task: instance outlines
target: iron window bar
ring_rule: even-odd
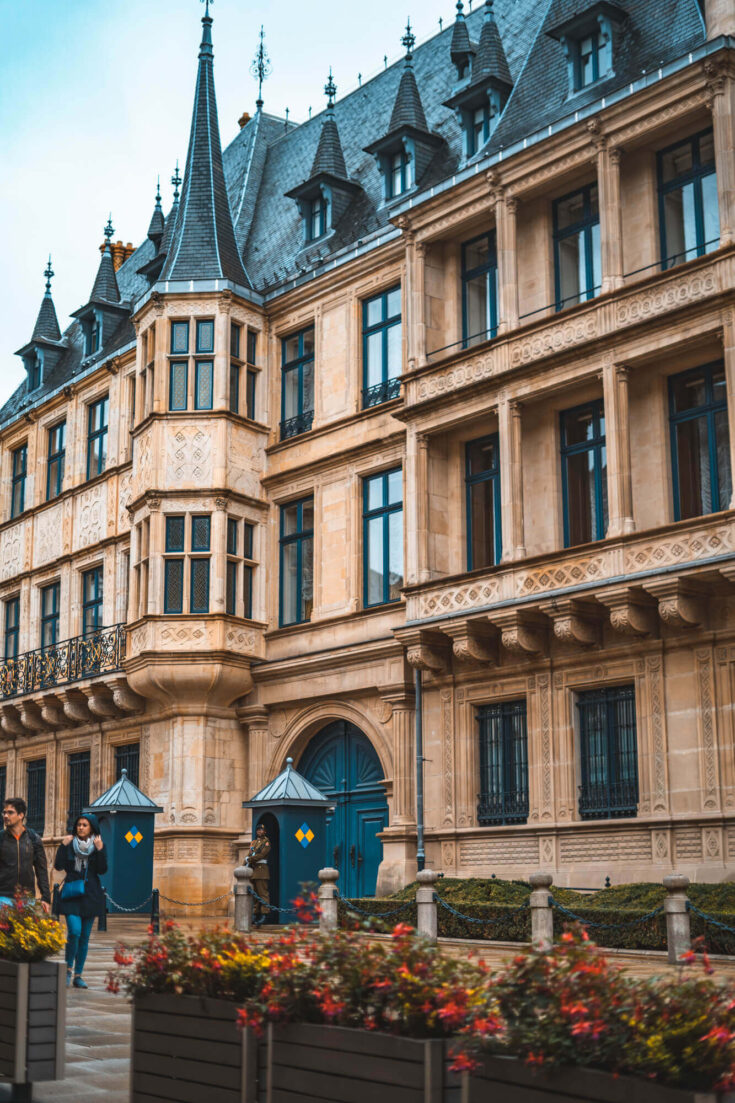
[[[578,788],[579,796],[578,807],[581,820],[636,817],[639,797],[635,692],[633,686],[618,686],[580,692],[577,703],[580,726],[580,757],[581,783]]]
[[[122,623],[118,625],[24,653],[18,657],[0,662],[0,698],[9,699],[54,686],[68,684],[93,676],[121,670],[126,648],[126,625]]]
[[[362,393],[363,399],[363,408],[366,409],[387,402],[400,396],[400,377],[396,377],[363,389]]]
[[[313,421],[314,414],[314,410],[306,410],[296,416],[280,421],[280,438],[284,440],[302,434],[311,430]]]
[[[522,700],[483,706],[477,710],[480,758],[480,792],[478,796],[477,815],[479,825],[494,825],[526,823],[529,811],[529,792],[526,701]]]

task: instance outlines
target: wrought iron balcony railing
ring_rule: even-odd
[[[284,440],[309,431],[312,427],[314,412],[313,410],[306,410],[302,414],[280,421],[280,439]]]
[[[392,378],[367,388],[363,388],[363,408],[366,409],[383,403],[395,398],[399,397],[401,384],[399,378]]]
[[[122,669],[122,661],[125,657],[126,627],[123,623],[105,628],[5,660],[0,663],[0,699],[6,699],[75,682],[89,677]]]
[[[529,801],[528,788],[517,790],[509,790],[502,793],[479,793],[477,812],[479,825],[492,825],[522,823],[527,821],[529,809]]]
[[[579,787],[579,814],[582,819],[600,819],[636,816],[639,796],[637,779],[629,779],[616,782],[588,783]]]

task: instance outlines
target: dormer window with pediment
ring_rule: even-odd
[[[309,207],[309,213],[307,231],[307,241],[315,241],[321,237],[327,232],[328,222],[328,209],[329,205],[325,196],[322,194],[311,200]]]
[[[46,289],[30,342],[16,352],[22,359],[27,376],[27,390],[29,394],[39,389],[43,383],[45,372],[52,371],[65,349],[61,335],[51,293],[51,280],[54,275],[50,258],[44,273],[46,280]]]
[[[589,4],[572,18],[558,25],[549,27],[546,33],[559,41],[564,49],[567,65],[570,96],[614,75],[614,59],[620,34],[626,14],[618,5],[607,0],[597,0]]]
[[[42,350],[34,350],[23,358],[24,365],[27,373],[28,385],[28,393],[32,392],[38,389],[41,385],[43,381],[43,355]]]
[[[505,54],[493,11],[493,0],[486,0],[483,25],[477,49],[465,54],[458,48],[467,32],[463,14],[458,8],[458,21],[455,25],[455,36],[460,44],[455,47],[453,39],[452,60],[460,71],[458,61],[465,56],[472,61],[469,79],[465,80],[445,105],[455,110],[459,116],[464,135],[465,157],[471,158],[482,149],[491,137],[512,89],[512,81]]]

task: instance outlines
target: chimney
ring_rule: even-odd
[[[244,128],[246,124],[250,121],[251,115],[246,110],[239,119],[238,122],[240,129]]]

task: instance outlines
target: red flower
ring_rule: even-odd
[[[730,1044],[735,1038],[735,1034],[729,1030],[724,1026],[715,1026],[705,1035],[699,1040],[704,1041],[711,1041],[724,1048]]]
[[[414,929],[411,925],[403,923],[398,923],[394,928],[392,932],[392,938],[397,939],[408,937],[414,933]]]
[[[451,1072],[460,1073],[466,1071],[471,1072],[479,1067],[478,1062],[474,1060],[465,1052],[459,1052],[455,1057],[450,1069]]]

